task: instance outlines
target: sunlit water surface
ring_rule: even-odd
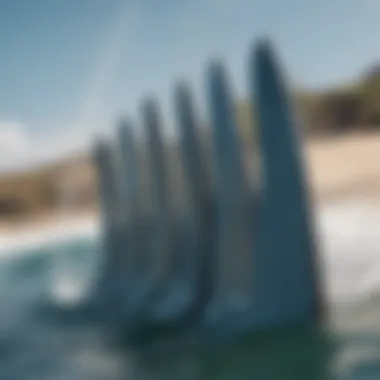
[[[0,274],[0,379],[56,380],[63,379],[81,380],[92,379],[268,379],[380,379],[380,209],[365,202],[324,206],[318,215],[325,292],[329,308],[329,320],[323,331],[285,331],[269,334],[248,336],[245,340],[207,350],[191,349],[183,342],[158,342],[158,348],[145,352],[134,352],[112,344],[106,333],[88,317],[82,319],[74,307],[90,292],[99,261],[97,227],[90,225],[25,237],[0,240],[1,257]],[[52,303],[61,307],[52,308]]]

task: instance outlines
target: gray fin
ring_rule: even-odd
[[[188,304],[167,318],[157,319],[154,315],[149,315],[132,333],[130,338],[140,342],[164,335],[166,337],[181,333],[190,329],[195,323],[201,319],[211,299],[213,286],[215,248],[215,222],[216,218],[214,197],[212,193],[210,178],[205,166],[204,156],[197,129],[197,122],[190,91],[186,84],[180,83],[174,91],[175,112],[180,138],[180,149],[182,157],[185,181],[188,191],[192,217],[194,222],[195,234],[188,232],[188,237],[196,241],[188,241],[189,245],[185,249],[185,254],[189,256],[187,261],[195,266],[191,274],[196,276],[194,290]],[[163,294],[159,301],[164,301],[165,296],[170,295],[170,291]],[[192,228],[188,226],[184,228]]]
[[[114,149],[111,144],[103,140],[98,140],[95,146],[93,153],[94,164],[96,168],[100,202],[101,214],[103,218],[102,222],[103,230],[103,257],[104,263],[102,267],[98,284],[99,291],[101,295],[108,286],[109,282],[121,269],[125,263],[123,248],[123,233],[122,224],[120,223],[119,206],[120,188],[117,179],[119,175]]]
[[[235,115],[234,105],[225,70],[223,66],[218,60],[210,65],[207,75],[207,85],[211,123],[213,132],[214,150],[216,158],[216,193],[218,208],[218,227],[219,231],[218,242],[218,252],[221,265],[217,287],[224,295],[229,294],[233,303],[249,302],[251,298],[250,290],[252,281],[251,276],[251,244],[250,240],[251,232],[248,228],[249,219],[248,206],[248,182],[245,170],[242,148],[240,143]]]
[[[141,229],[140,225],[141,213],[141,185],[139,173],[139,165],[135,138],[131,123],[127,120],[123,120],[119,123],[118,134],[118,143],[120,147],[121,165],[121,171],[123,190],[123,209],[126,217],[124,218],[125,228],[125,232],[127,239],[127,244],[126,249],[128,250],[129,262],[129,272],[137,272],[142,269],[139,263],[142,259],[137,256],[143,254],[141,247]]]
[[[107,225],[111,225],[116,221],[115,217],[118,204],[117,200],[119,196],[116,179],[117,174],[115,170],[114,159],[114,153],[110,144],[103,140],[97,140],[93,153],[94,164],[96,168],[100,202],[101,206],[102,214],[104,217],[104,223]]]
[[[171,240],[172,220],[169,187],[169,175],[166,160],[165,148],[161,131],[161,123],[158,106],[154,100],[148,99],[142,105],[142,112],[143,124],[146,132],[147,142],[148,163],[150,167],[150,175],[152,176],[151,187],[151,194],[153,201],[152,230],[153,230],[151,247],[152,251],[153,281],[157,281],[152,290],[153,292],[149,299],[155,299],[160,294],[167,281],[170,256],[171,252]]]
[[[316,249],[309,211],[308,191],[303,168],[303,160],[298,140],[299,136],[289,103],[289,96],[286,92],[283,81],[269,43],[265,41],[261,43],[253,53],[251,64],[251,87],[252,102],[256,103],[258,111],[259,136],[263,167],[263,197],[259,217],[259,227],[257,235],[257,245],[254,251],[254,273],[255,295],[258,307],[262,307],[279,318],[295,319],[304,321],[317,318],[320,312],[320,301],[316,262]]]

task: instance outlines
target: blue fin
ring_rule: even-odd
[[[123,191],[123,203],[121,206],[125,214],[125,231],[127,242],[125,249],[128,250],[128,254],[129,258],[128,262],[129,266],[128,271],[131,275],[135,275],[142,271],[141,265],[139,265],[140,258],[137,256],[143,254],[141,240],[141,206],[142,202],[141,195],[141,184],[139,172],[139,166],[136,142],[131,123],[127,120],[123,120],[119,123],[118,134],[118,143],[120,147],[121,165],[121,172]]]
[[[188,192],[193,222],[189,223],[185,228],[186,239],[184,241],[183,253],[179,252],[174,253],[186,255],[185,262],[193,268],[184,268],[183,274],[177,273],[175,281],[170,284],[172,288],[164,294],[157,304],[151,309],[151,313],[135,335],[135,337],[139,336],[140,340],[144,337],[156,337],[163,334],[167,337],[185,332],[200,319],[209,303],[212,294],[213,262],[215,236],[214,232],[215,218],[215,210],[212,197],[210,180],[206,168],[197,129],[198,125],[193,107],[192,100],[189,88],[184,84],[179,84],[175,91],[175,108],[180,137],[180,144],[186,185]],[[162,307],[171,305],[170,309],[162,315]],[[188,278],[189,274],[196,279]],[[184,300],[179,298],[182,294]]]
[[[249,212],[249,193],[242,148],[240,143],[235,115],[235,109],[225,69],[220,62],[216,61],[210,65],[207,75],[207,86],[216,165],[216,195],[218,207],[218,242],[219,268],[215,268],[218,272],[218,282],[216,286],[216,293],[221,292],[223,298],[227,298],[234,304],[243,302],[244,304],[250,301],[251,297],[250,290],[252,282],[251,275],[251,236]]]
[[[121,273],[125,263],[123,248],[124,244],[123,229],[119,212],[120,190],[118,179],[119,175],[118,168],[116,163],[115,151],[111,144],[99,139],[93,151],[94,163],[97,173],[98,184],[103,230],[103,263],[97,288],[101,299],[110,297],[109,291],[112,292],[114,279]]]
[[[289,104],[290,97],[286,93],[282,78],[270,45],[263,41],[253,53],[251,64],[251,85],[252,103],[256,104],[258,113],[259,143],[261,150],[263,169],[263,197],[259,217],[259,226],[257,234],[257,244],[254,251],[254,287],[256,306],[279,322],[288,320],[309,321],[317,319],[320,313],[320,300],[316,262],[316,248],[309,209],[308,191],[303,168],[303,161],[299,144],[299,132]]]
[[[168,185],[168,174],[163,139],[161,133],[161,125],[157,103],[153,99],[148,99],[142,105],[142,117],[147,139],[147,149],[149,170],[151,177],[151,189],[150,194],[152,198],[151,233],[147,238],[150,242],[149,246],[150,272],[144,281],[131,298],[129,313],[131,329],[135,329],[135,323],[139,324],[141,317],[162,295],[167,287],[168,279],[168,272],[172,241],[171,237],[172,221],[170,199]]]

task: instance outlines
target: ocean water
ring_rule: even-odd
[[[79,307],[89,293],[100,265],[99,236],[96,224],[90,223],[17,236],[0,238],[0,379],[56,380],[63,379],[77,380],[148,379],[351,379],[359,380],[380,379],[380,207],[360,200],[321,206],[316,214],[320,242],[324,292],[328,307],[328,317],[324,325],[314,329],[297,329],[261,334],[252,334],[241,341],[205,349],[190,347],[184,342],[155,342],[149,350],[137,352],[115,344],[96,322],[83,317]]]

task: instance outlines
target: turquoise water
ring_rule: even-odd
[[[0,268],[2,282],[0,316],[0,379],[56,380],[63,379],[81,380],[92,379],[261,379],[380,379],[380,289],[353,303],[331,305],[329,329],[311,331],[291,330],[251,336],[242,341],[203,350],[189,346],[187,342],[154,342],[148,350],[135,352],[113,344],[108,335],[93,321],[84,317],[75,307],[62,303],[64,299],[60,292],[55,290],[60,281],[71,289],[86,289],[86,283],[90,283],[94,264],[96,244],[88,239],[78,239],[68,244],[52,245],[26,253],[13,260],[2,259]]]

